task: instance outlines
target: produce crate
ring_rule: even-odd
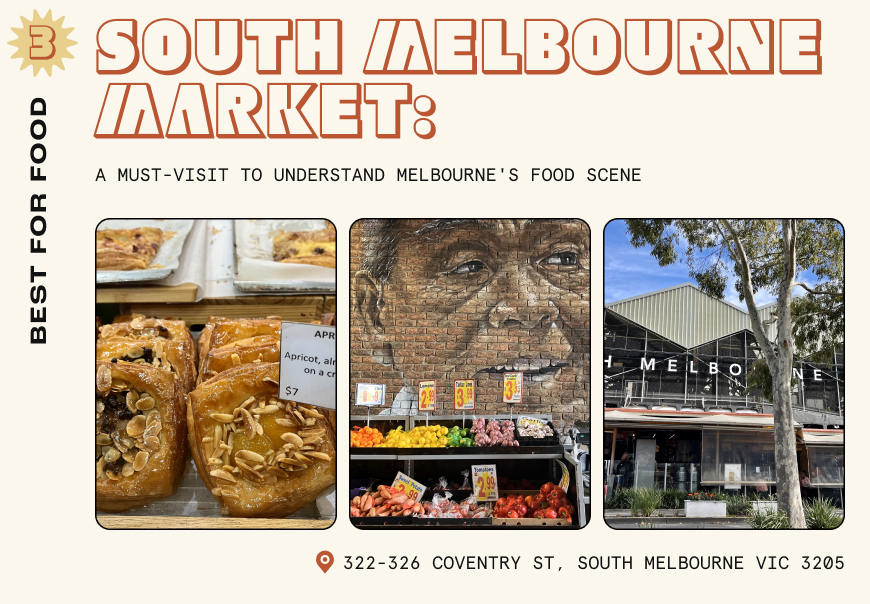
[[[519,436],[517,428],[517,440],[519,443],[520,447],[537,446],[556,446],[560,445],[560,438],[553,425],[549,420],[547,424],[550,429],[554,431],[554,435],[541,438],[537,438],[525,436]]]
[[[411,525],[412,516],[401,516],[391,517],[351,517],[350,519],[352,524],[357,527],[387,527],[407,525]]]
[[[502,527],[534,527],[538,526],[551,527],[561,527],[566,528],[575,527],[572,517],[572,524],[563,519],[547,519],[525,518],[518,519],[498,518],[492,518],[492,525]]]
[[[412,516],[411,525],[416,526],[447,527],[482,526],[492,526],[496,519],[492,518],[425,518]]]

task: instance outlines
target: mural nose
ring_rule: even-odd
[[[488,318],[490,326],[497,328],[514,328],[533,329],[544,323],[549,328],[551,323],[555,323],[558,313],[556,307],[546,297],[542,297],[532,278],[527,274],[529,270],[514,266],[512,270],[506,270],[502,280],[503,287],[499,290],[497,303],[490,311]]]

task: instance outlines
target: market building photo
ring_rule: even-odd
[[[418,219],[414,220],[359,220],[351,227],[351,357],[350,512],[352,524],[361,528],[485,527],[559,529],[582,528],[589,514],[590,232],[585,222],[573,219],[535,220]]]
[[[614,528],[633,528],[654,522],[658,527],[696,522],[697,526],[734,525],[744,528],[759,507],[775,507],[778,494],[773,398],[750,376],[763,357],[747,310],[727,300],[712,297],[690,282],[606,302],[603,311],[604,494],[605,521]],[[837,342],[824,362],[810,356],[794,358],[790,386],[791,421],[802,502],[825,501],[842,515],[845,505],[845,359],[843,342]],[[618,233],[608,235],[612,247],[606,251],[605,266],[632,273],[620,268],[619,255],[634,259],[642,270],[644,260],[618,245]],[[755,306],[768,339],[778,338],[777,303]],[[624,291],[616,277],[610,281],[612,290]],[[620,222],[608,226],[624,229]]]

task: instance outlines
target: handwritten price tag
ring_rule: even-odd
[[[499,497],[498,492],[496,465],[472,465],[472,477],[474,492],[477,501],[497,501]]]
[[[503,374],[503,403],[508,403],[517,404],[522,403],[523,372],[519,372],[517,373],[507,373]]]
[[[473,411],[475,408],[475,380],[454,380],[454,409],[458,411]]]
[[[436,380],[427,380],[418,382],[418,411],[423,412],[434,412],[436,408]]]
[[[393,482],[391,486],[397,489],[398,492],[407,496],[410,500],[419,501],[427,488],[403,473],[399,472]]]

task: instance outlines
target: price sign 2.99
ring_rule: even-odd
[[[426,380],[418,382],[418,411],[423,412],[434,412],[436,409],[436,380]]]
[[[479,501],[498,501],[498,491],[496,465],[493,464],[489,465],[472,465],[472,479],[475,498]]]

